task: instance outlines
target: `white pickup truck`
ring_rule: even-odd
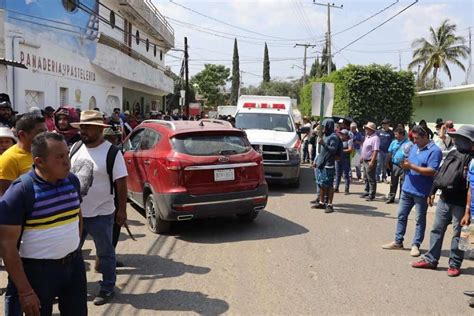
[[[300,152],[301,142],[297,133],[294,122],[291,99],[288,97],[266,96],[258,96],[242,95],[238,100],[236,116],[236,127],[245,130],[248,138],[253,147],[263,155],[264,167],[265,176],[268,182],[274,182],[285,183],[295,187],[299,186],[300,164]]]

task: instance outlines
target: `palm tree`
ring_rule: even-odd
[[[440,27],[435,30],[430,26],[430,39],[421,38],[414,40],[412,44],[413,52],[413,61],[407,66],[411,69],[421,64],[422,68],[420,75],[420,82],[424,82],[430,72],[433,72],[433,89],[435,89],[437,84],[437,78],[439,69],[443,70],[447,75],[450,81],[452,79],[450,69],[447,63],[452,63],[465,71],[465,67],[459,59],[460,57],[467,58],[470,51],[468,47],[464,45],[465,41],[463,37],[455,35],[456,28],[456,24],[449,24],[448,20],[444,20]]]

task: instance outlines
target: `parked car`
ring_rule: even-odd
[[[234,128],[226,121],[206,119],[199,121],[172,121],[148,120],[137,126],[124,142],[124,156],[129,174],[127,182],[129,199],[145,210],[148,227],[153,233],[163,233],[169,230],[171,222],[228,215],[236,215],[241,221],[252,221],[266,205],[268,197],[268,188],[264,175],[262,157],[250,144],[244,131]]]

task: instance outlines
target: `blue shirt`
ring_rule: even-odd
[[[394,135],[393,131],[390,130],[386,131],[383,129],[381,129],[376,132],[376,133],[379,137],[380,141],[380,149],[379,147],[380,152],[387,153],[390,145],[393,139],[394,139]]]
[[[471,218],[474,219],[474,159],[472,159],[469,168],[468,181],[469,181],[471,193],[471,200],[470,202],[468,201],[470,204]]]
[[[431,140],[425,147],[421,149],[417,146],[412,146],[408,158],[408,162],[417,166],[426,168],[427,167],[437,171],[442,160],[442,151]],[[433,182],[434,177],[430,176],[425,176],[411,169],[406,172],[402,190],[414,195],[426,197],[429,195]]]
[[[354,142],[358,141],[363,142],[364,138],[363,134],[358,131],[354,133],[350,132],[350,135],[353,142],[353,147],[355,150],[359,150],[361,148],[361,144],[357,144]]]
[[[410,140],[406,139],[401,140],[403,141],[399,141],[396,139],[391,142],[391,143],[388,149],[388,154],[389,152],[392,156],[392,163],[396,165],[400,165],[404,158],[404,153],[403,149],[399,148]]]

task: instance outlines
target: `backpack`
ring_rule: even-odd
[[[111,145],[107,153],[106,160],[106,167],[110,185],[110,194],[113,195],[116,190],[115,187],[113,179],[113,169],[115,161],[117,155],[120,150],[115,146]],[[76,142],[71,148],[69,156],[71,158],[76,154],[83,144],[82,140]]]
[[[449,152],[439,170],[435,175],[434,181],[433,185],[445,193],[454,193],[458,191],[465,191],[467,188],[467,169],[469,165],[471,158],[470,154],[462,154],[456,150],[452,150],[454,151]]]

